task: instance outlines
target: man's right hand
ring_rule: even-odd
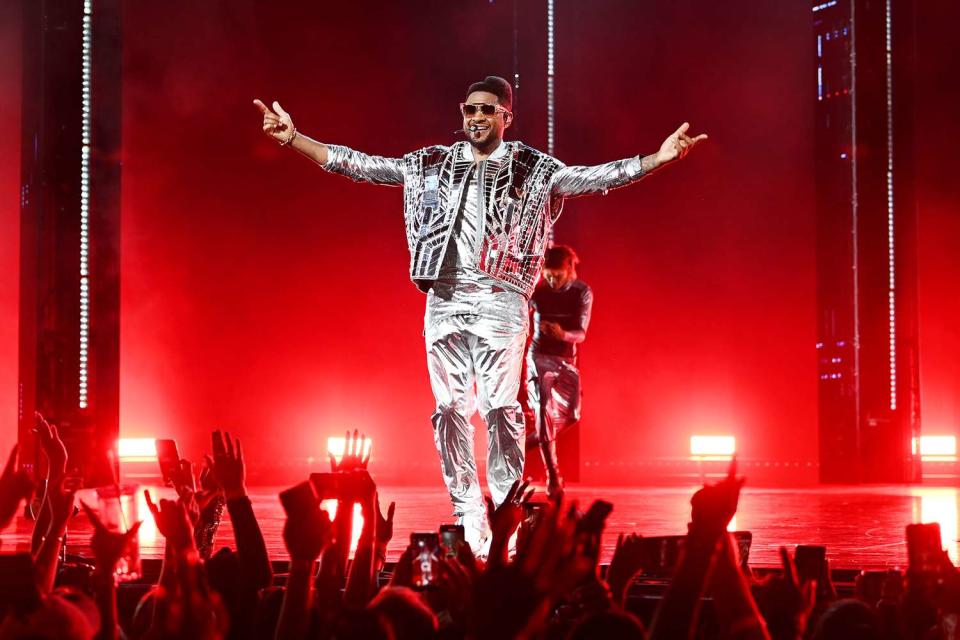
[[[261,112],[263,116],[263,124],[262,128],[264,133],[280,143],[288,143],[294,134],[295,128],[291,117],[280,105],[276,100],[272,105],[273,109],[268,108],[261,100],[256,99],[252,102]]]

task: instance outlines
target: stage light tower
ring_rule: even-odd
[[[120,0],[23,0],[23,92],[21,162],[21,224],[18,428],[22,462],[39,477],[44,461],[36,447],[32,430],[36,409],[57,424],[70,454],[72,471],[82,473],[88,486],[110,483],[117,463],[108,456],[118,437],[119,393],[120,112],[120,49],[121,35]]]
[[[913,23],[914,3],[910,0],[816,0],[812,3],[816,60],[815,125],[817,228],[817,273],[820,476],[825,482],[908,482],[920,480],[920,460],[911,450],[912,439],[918,437],[920,426],[917,309],[917,216],[912,173],[913,124],[912,115]]]

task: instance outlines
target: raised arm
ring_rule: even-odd
[[[223,434],[217,429],[213,434],[213,457],[208,459],[215,479],[222,489],[233,526],[235,540],[241,568],[246,579],[245,586],[252,588],[254,592],[271,585],[272,579],[272,569],[264,539],[245,488],[245,464],[240,439],[231,439],[230,433]]]
[[[289,113],[284,110],[277,101],[273,102],[271,111],[260,99],[255,99],[254,104],[260,111],[263,116],[263,132],[282,146],[289,146],[327,170],[350,178],[354,180],[385,185],[402,185],[404,181],[402,168],[403,164],[401,159],[369,155],[338,145],[328,145],[312,139],[296,129]]]
[[[672,582],[658,607],[651,625],[649,640],[670,640],[682,638],[692,638],[697,626],[701,600],[709,582],[720,541],[726,534],[726,529],[736,512],[743,479],[736,476],[736,458],[732,458],[726,478],[718,483],[706,486],[698,491],[691,500],[692,512],[683,552]]]
[[[601,193],[633,183],[657,169],[684,157],[695,144],[707,139],[707,134],[701,134],[695,137],[688,136],[689,123],[684,122],[678,129],[665,139],[657,153],[645,156],[639,156],[592,166],[568,166],[562,168],[554,174],[552,181],[552,193],[556,196],[567,198],[596,193]]]

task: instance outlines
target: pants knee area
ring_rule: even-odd
[[[465,413],[462,408],[454,404],[445,404],[437,406],[432,417],[435,428],[452,422],[457,423],[466,421]]]
[[[512,423],[519,422],[523,423],[521,409],[516,406],[507,406],[494,408],[487,412],[485,418],[488,424],[498,423],[505,420]]]
[[[501,407],[490,410],[485,417],[488,428],[491,435],[497,434],[497,439],[508,437],[512,440],[521,439],[525,431],[525,421],[520,407]]]

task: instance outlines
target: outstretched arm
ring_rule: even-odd
[[[552,182],[552,195],[566,198],[595,193],[604,193],[609,190],[630,184],[663,166],[682,158],[698,143],[707,139],[707,134],[701,134],[692,138],[687,133],[690,124],[685,122],[678,129],[665,139],[657,153],[651,155],[634,157],[593,166],[574,166],[564,167],[554,174]]]
[[[289,146],[330,172],[337,173],[358,181],[387,185],[402,185],[404,180],[401,160],[397,158],[390,158],[369,155],[338,145],[328,145],[312,139],[297,130],[289,113],[284,110],[277,101],[273,102],[271,111],[260,99],[255,99],[254,104],[260,111],[263,116],[263,130],[265,134],[275,140],[282,146]]]

